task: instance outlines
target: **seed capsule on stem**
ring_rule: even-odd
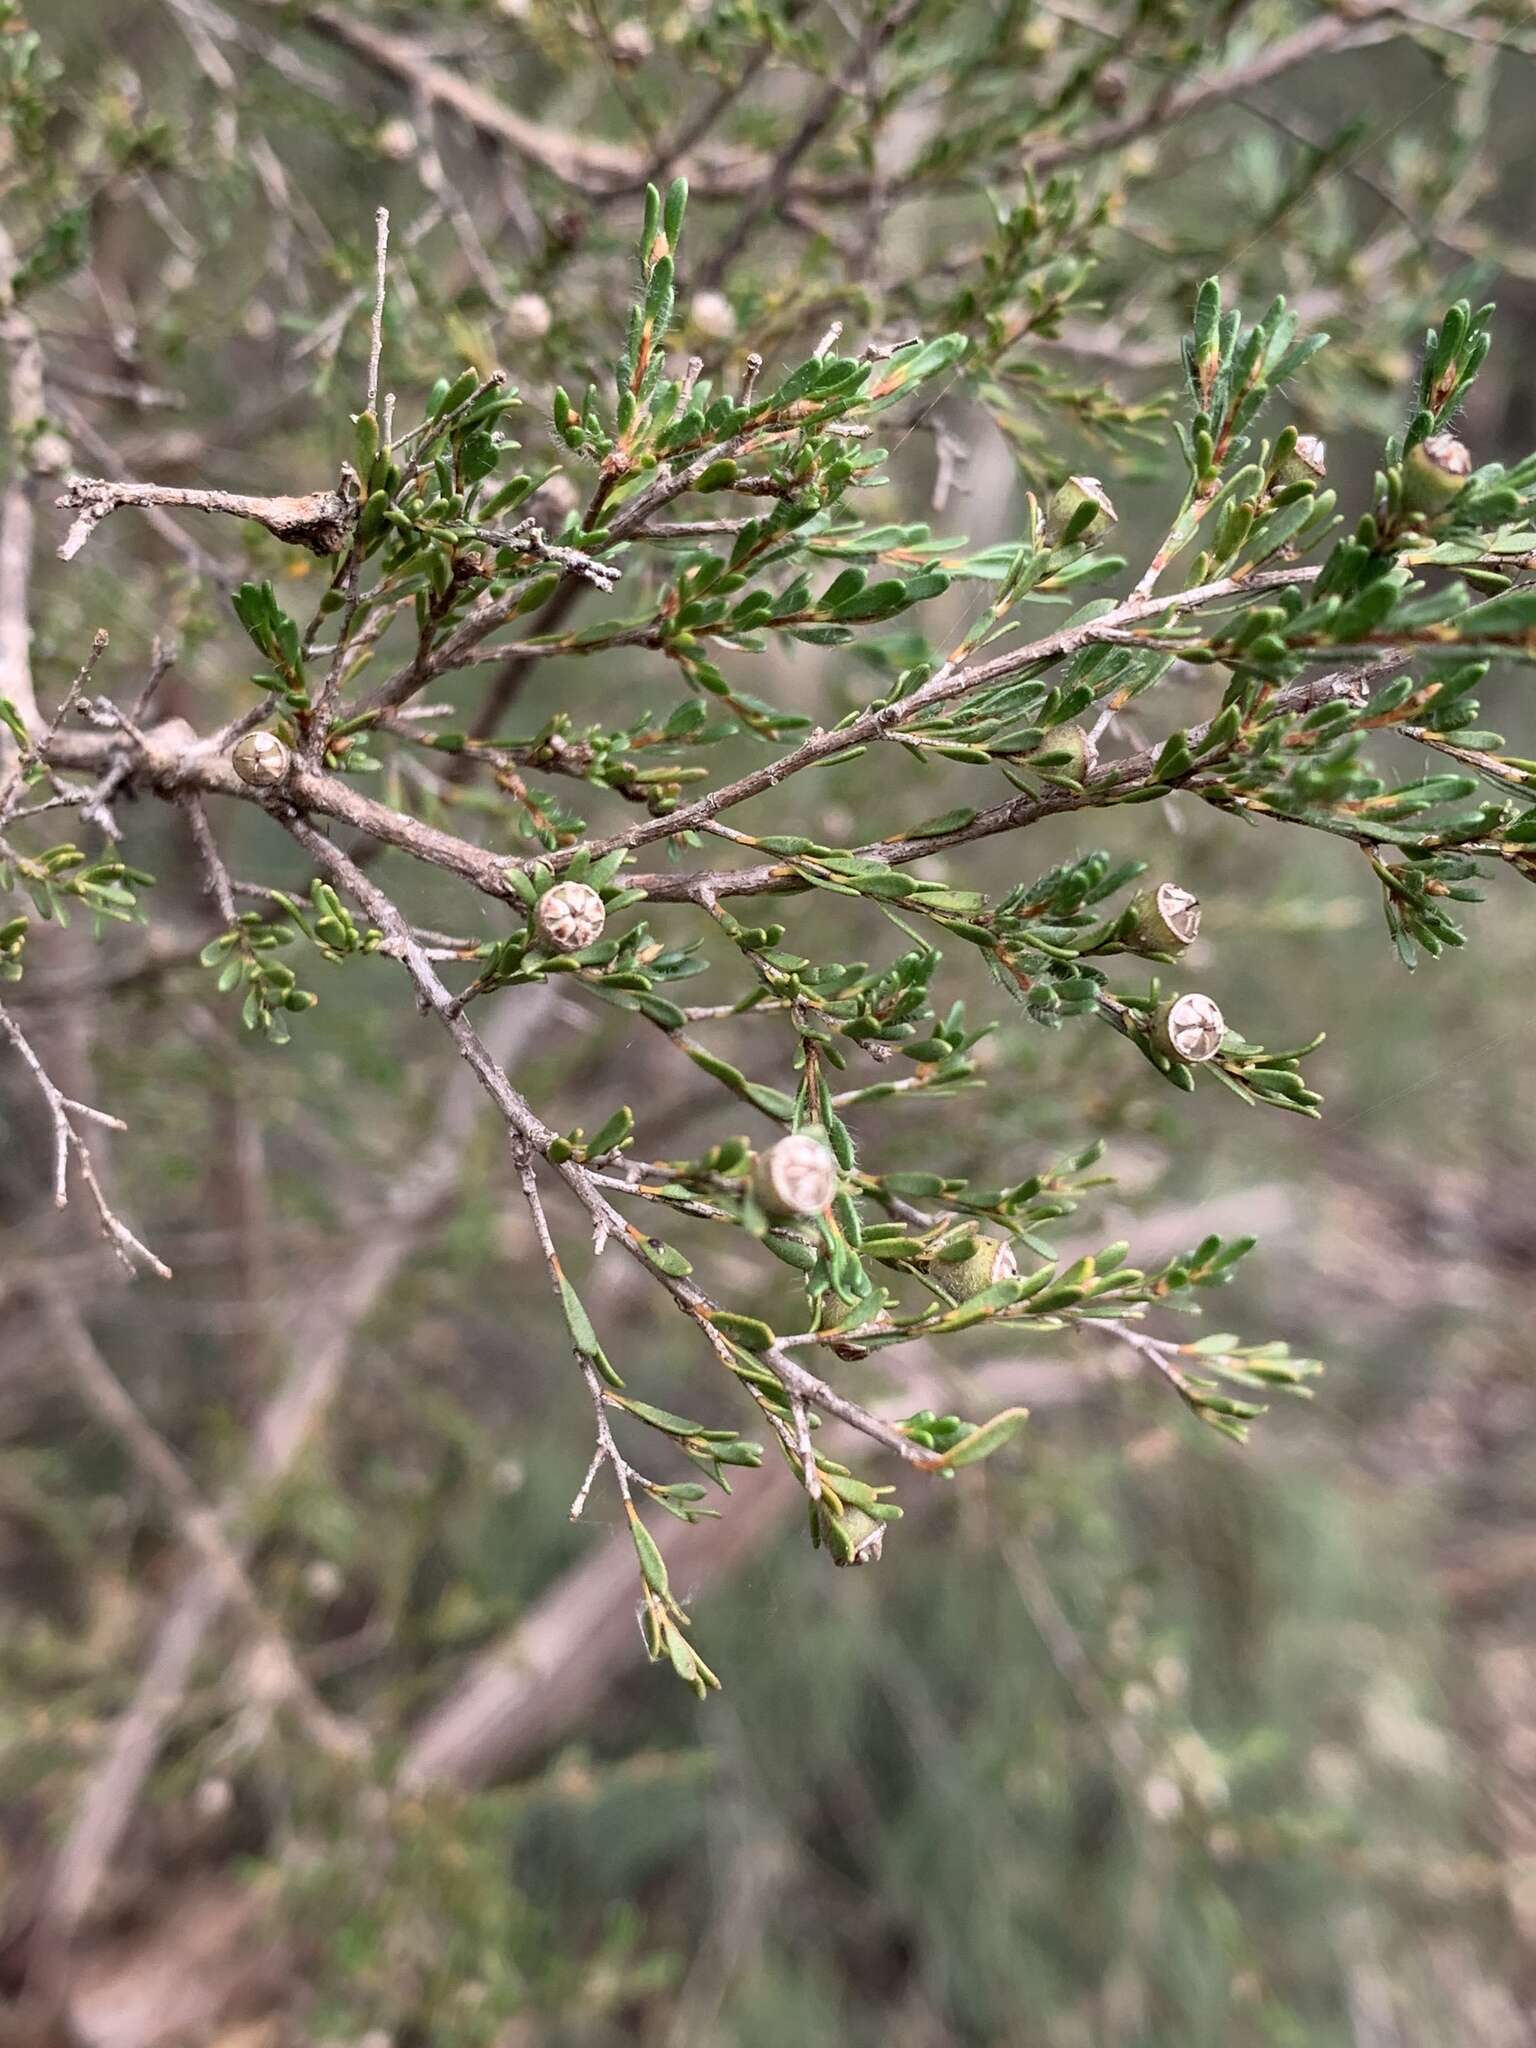
[[[1017,1259],[1009,1241],[981,1235],[970,1258],[950,1264],[936,1264],[932,1269],[933,1277],[947,1292],[958,1300],[970,1299],[996,1283],[1018,1277]]]
[[[1092,476],[1076,475],[1069,477],[1053,494],[1046,507],[1042,537],[1047,547],[1058,547],[1068,540],[1083,543],[1099,538],[1118,522],[1118,513],[1102,483]]]
[[[1309,433],[1298,436],[1291,454],[1280,464],[1273,481],[1278,488],[1301,483],[1319,484],[1326,480],[1326,442],[1320,437]]]
[[[1046,730],[1034,758],[1046,755],[1064,757],[1051,761],[1044,772],[1052,776],[1061,776],[1080,783],[1093,773],[1099,763],[1098,746],[1091,733],[1083,727],[1073,724],[1064,724]]]
[[[605,923],[605,908],[598,892],[585,883],[568,881],[555,885],[540,896],[534,910],[534,923],[539,937],[558,952],[573,952],[592,944],[601,936]]]
[[[290,750],[283,740],[269,730],[257,729],[242,735],[231,750],[231,764],[241,780],[252,787],[269,788],[279,784],[288,776],[292,759]]]
[[[1220,1009],[1210,997],[1202,993],[1192,992],[1171,998],[1158,1007],[1152,1023],[1152,1040],[1165,1054],[1188,1064],[1203,1064],[1214,1058],[1220,1049],[1226,1027]]]
[[[1200,932],[1201,903],[1194,894],[1171,881],[1138,893],[1129,906],[1135,920],[1130,933],[1122,942],[1129,952],[1155,955],[1177,955],[1193,942]]]
[[[834,1564],[840,1567],[859,1567],[877,1563],[882,1553],[886,1522],[872,1516],[859,1506],[847,1503],[839,1514],[834,1514],[823,1499],[812,1511],[816,1515],[820,1540],[826,1545]]]
[[[1402,473],[1403,504],[1412,512],[1432,517],[1446,510],[1462,492],[1472,469],[1472,458],[1465,444],[1452,434],[1439,432],[1416,444],[1405,457]]]
[[[832,1200],[837,1188],[838,1172],[835,1159],[826,1144],[807,1131],[786,1136],[755,1159],[751,1185],[761,1207],[773,1219],[782,1221],[819,1215]]]

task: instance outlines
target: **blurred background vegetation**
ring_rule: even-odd
[[[807,1544],[794,1487],[751,1472],[723,1522],[677,1533],[675,1581],[727,1689],[702,1705],[644,1663],[631,1562],[605,1505],[572,1528],[566,1511],[591,1447],[588,1416],[497,1147],[385,965],[357,965],[284,1049],[243,1033],[196,963],[207,909],[190,845],[164,820],[139,820],[135,851],[183,928],[37,940],[28,1016],[86,1097],[128,1121],[110,1173],[175,1283],[123,1286],[82,1218],[47,1207],[46,1133],[15,1065],[0,1065],[0,1291],[40,1264],[77,1290],[102,1351],[209,1495],[225,1496],[296,1360],[329,1374],[279,1489],[263,1497],[253,1572],[314,1688],[334,1712],[366,1722],[379,1757],[354,1767],[317,1752],[234,1624],[213,1631],[177,1693],[145,1796],[92,1901],[66,1970],[62,2007],[28,2018],[50,1859],[144,1684],[188,1571],[162,1505],[80,1404],[43,1317],[0,1292],[0,1870],[17,2034],[120,2047],[293,2041],[783,2047],[1503,2048],[1536,2039],[1536,924],[1510,881],[1473,915],[1478,944],[1408,980],[1382,932],[1368,871],[1315,834],[1245,831],[1182,800],[1093,819],[1049,820],[1024,855],[1030,868],[1098,842],[1166,869],[1208,906],[1198,961],[1228,1013],[1259,1015],[1280,1042],[1324,1028],[1321,1125],[1159,1089],[1127,1047],[1084,1062],[1073,1034],[1029,1025],[977,972],[951,962],[981,1016],[988,1088],[905,1110],[887,1133],[893,1163],[1021,1171],[1097,1132],[1115,1179],[1063,1239],[1124,1235],[1171,1253],[1209,1229],[1258,1231],[1221,1318],[1328,1359],[1310,1408],[1285,1406],[1244,1450],[1211,1439],[1109,1347],[994,1342],[922,1366],[956,1402],[979,1383],[1033,1411],[1027,1438],[999,1460],[910,1502],[905,1541],[874,1571],[832,1573]],[[1348,506],[1400,417],[1425,320],[1459,290],[1499,302],[1494,354],[1461,430],[1480,459],[1523,455],[1536,437],[1536,245],[1530,239],[1532,47],[1522,8],[1426,4],[1179,119],[1131,117],[1292,37],[1377,22],[1375,10],[1285,0],[924,0],[862,69],[863,16],[753,0],[56,0],[32,12],[36,111],[13,64],[6,205],[17,247],[46,267],[30,300],[70,467],[164,481],[305,490],[329,482],[349,447],[371,301],[372,213],[395,220],[386,382],[411,412],[445,363],[503,364],[528,401],[519,432],[541,447],[550,391],[600,372],[619,344],[636,183],[606,191],[438,91],[439,75],[583,148],[612,143],[642,164],[749,144],[771,159],[839,82],[795,173],[835,178],[928,137],[931,176],[868,204],[780,193],[714,198],[696,182],[677,346],[737,367],[748,347],[784,360],[835,316],[853,331],[935,331],[998,263],[1000,318],[1023,320],[1024,343],[957,383],[893,442],[891,516],[1006,539],[1021,528],[1024,490],[1087,467],[1111,479],[1132,566],[1147,559],[1177,494],[1161,421],[1196,280],[1213,269],[1256,312],[1278,290],[1337,338],[1293,392],[1294,418],[1329,441],[1329,474]],[[242,708],[227,589],[243,573],[303,579],[308,565],[251,528],[118,517],[69,571],[44,492],[34,667],[45,703],[104,623],[117,679],[148,669],[153,637],[176,638],[160,706]],[[616,1018],[515,991],[495,1029],[552,1123],[627,1099],[683,1151],[716,1115],[703,1079]],[[655,1397],[687,1409],[706,1362],[612,1259],[581,1282]],[[672,700],[645,658],[543,663],[504,722]],[[985,194],[1017,204],[1038,157],[1063,179],[1034,255],[1009,271]],[[869,690],[869,669],[801,647],[775,693],[824,717]],[[829,773],[820,824],[857,837],[875,812],[866,763]],[[1486,691],[1490,723],[1536,741],[1525,680]],[[1147,715],[1151,734],[1216,701],[1192,671]],[[415,912],[464,930],[489,907],[422,889]],[[1015,880],[1021,848],[993,841],[973,869],[979,887]],[[264,820],[244,813],[230,846],[278,863]],[[4,9],[0,73],[30,32]]]

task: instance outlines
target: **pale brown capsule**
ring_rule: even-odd
[[[1225,1032],[1224,1020],[1217,1004],[1204,993],[1193,992],[1168,999],[1155,1013],[1152,1030],[1154,1041],[1167,1054],[1189,1065],[1209,1062],[1219,1051]]]
[[[548,301],[538,293],[524,292],[513,296],[505,308],[505,329],[511,337],[521,340],[540,339],[549,332],[553,319],[553,313]]]
[[[1274,480],[1276,487],[1283,487],[1302,482],[1318,485],[1326,479],[1326,444],[1322,438],[1311,434],[1299,435],[1291,453],[1278,468]]]
[[[1450,433],[1439,433],[1428,437],[1410,450],[1404,462],[1402,474],[1403,502],[1410,511],[1433,517],[1447,509],[1461,493],[1471,472],[1472,458],[1464,443]]]
[[[592,944],[601,936],[605,922],[605,910],[599,893],[584,882],[568,881],[554,885],[540,897],[535,908],[534,919],[538,934],[546,944],[561,952],[576,951]]]
[[[782,1220],[819,1215],[831,1201],[837,1188],[837,1164],[827,1145],[807,1131],[783,1137],[756,1160],[752,1184],[759,1203],[769,1216]]]
[[[231,764],[241,780],[253,787],[269,788],[280,784],[288,775],[292,759],[289,747],[275,734],[262,728],[244,734],[235,744],[231,752]]]
[[[1135,924],[1124,943],[1129,951],[1162,955],[1176,955],[1195,940],[1200,930],[1201,906],[1197,897],[1177,884],[1166,882],[1136,895],[1130,907],[1135,915]]]
[[[1077,530],[1071,534],[1074,542],[1083,543],[1099,538],[1118,521],[1118,513],[1102,483],[1092,476],[1075,475],[1068,478],[1052,496],[1046,508],[1043,537],[1047,547],[1061,546],[1076,522]]]
[[[834,1564],[840,1567],[861,1567],[879,1562],[882,1554],[886,1523],[871,1516],[863,1509],[850,1504],[845,1506],[841,1514],[835,1517],[823,1511],[821,1522],[822,1534]]]

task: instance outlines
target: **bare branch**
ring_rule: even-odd
[[[254,1517],[312,1439],[340,1389],[358,1332],[457,1185],[478,1096],[469,1084],[448,1087],[434,1128],[412,1164],[391,1187],[385,1218],[323,1288],[314,1289],[291,1335],[288,1372],[257,1421],[244,1469],[214,1510],[221,1528],[251,1532]],[[82,1791],[56,1860],[43,1914],[46,1924],[71,1929],[85,1917],[101,1887],[192,1677],[198,1654],[227,1602],[223,1576],[201,1561],[190,1569],[172,1598],[157,1629],[132,1700],[114,1729],[106,1753]],[[510,1060],[538,1027],[546,1007],[536,998],[505,1006],[491,1027],[498,1056]],[[233,1545],[243,1561],[250,1534]]]
[[[37,725],[38,711],[31,671],[29,602],[37,483],[35,444],[44,422],[43,357],[35,326],[13,295],[17,258],[9,237],[0,225],[0,344],[8,361],[9,473],[0,498],[0,697],[9,698],[27,728]],[[11,743],[9,735],[0,731],[0,759]]]
[[[73,1154],[105,1235],[127,1270],[133,1273],[140,1262],[168,1281],[172,1270],[150,1251],[112,1209],[99,1182],[89,1148],[77,1128],[76,1119],[84,1119],[121,1132],[128,1128],[119,1118],[63,1095],[51,1079],[33,1048],[4,1007],[0,1004],[0,1033],[10,1042],[32,1074],[46,1101],[52,1124],[54,1144],[54,1206],[63,1210],[68,1204],[68,1163]]]
[[[367,390],[367,407],[377,418],[388,274],[389,211],[381,205],[375,213],[376,237],[376,294],[371,324]]]
[[[335,555],[346,545],[356,509],[337,491],[327,490],[295,495],[266,496],[102,478],[73,477],[55,503],[78,514],[58,550],[60,560],[73,560],[101,522],[119,507],[175,507],[251,520],[285,543],[300,545],[319,556]]]

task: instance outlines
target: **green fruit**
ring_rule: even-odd
[[[1197,937],[1200,928],[1201,910],[1199,899],[1177,884],[1166,882],[1138,893],[1129,907],[1134,917],[1133,928],[1120,942],[1127,951],[1150,957],[1175,957]]]
[[[1044,545],[1053,548],[1070,543],[1085,543],[1102,537],[1118,520],[1117,511],[1100,481],[1092,476],[1076,475],[1069,477],[1053,494],[1046,507],[1043,530]]]
[[[1446,511],[1461,493],[1471,472],[1472,460],[1466,445],[1449,433],[1441,433],[1429,437],[1412,448],[1404,460],[1402,471],[1402,494],[1404,506],[1410,511],[1428,517],[1434,517]]]

